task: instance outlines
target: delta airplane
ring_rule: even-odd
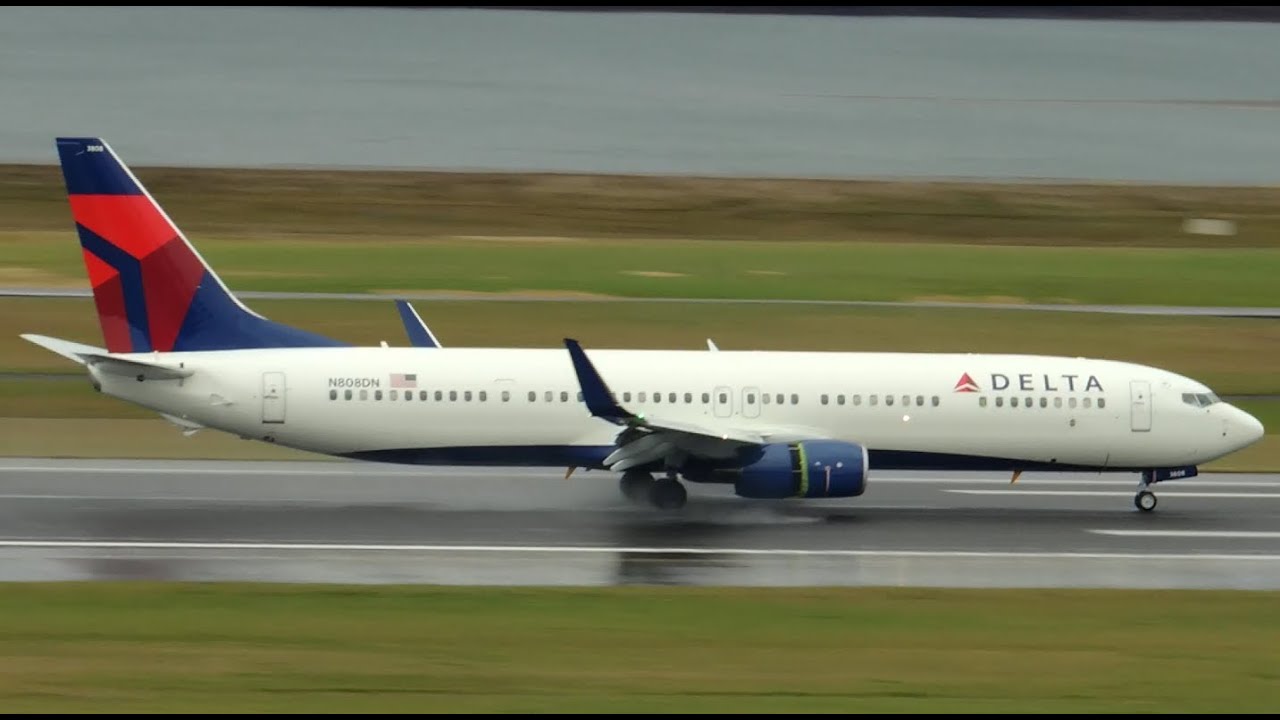
[[[1262,423],[1189,378],[1157,368],[1110,360],[1009,354],[727,351],[708,341],[708,350],[587,350],[571,338],[559,349],[443,347],[408,303],[398,304],[412,347],[359,347],[269,320],[240,303],[106,142],[96,138],[57,138],[57,149],[106,348],[25,333],[24,338],[84,366],[96,390],[155,411],[189,432],[208,427],[249,439],[350,459],[424,465],[541,466],[610,471],[628,498],[669,510],[686,504],[685,482],[728,484],[738,496],[763,499],[856,497],[864,494],[873,471],[902,469],[1003,471],[1089,471],[1137,473],[1136,508],[1155,509],[1154,483],[1197,475],[1198,466],[1259,441]]]

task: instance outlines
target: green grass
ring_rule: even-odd
[[[192,237],[204,257],[233,289],[314,292],[525,292],[600,296],[902,301],[939,299],[964,301],[1265,306],[1280,304],[1280,248],[1112,248],[972,246],[910,243],[812,242],[790,239],[771,242],[635,239],[535,241],[396,240],[382,236],[325,240],[310,236],[275,238],[209,235]],[[54,285],[87,287],[82,257],[75,236],[68,232],[0,234],[0,251],[6,259],[0,283],[12,285]]]
[[[1008,311],[818,307],[786,305],[691,305],[671,303],[419,302],[415,304],[442,343],[451,346],[563,347],[563,337],[577,337],[586,347],[705,348],[709,336],[723,349],[818,350],[853,350],[1040,353],[1113,358],[1164,367],[1204,381],[1220,394],[1280,394],[1280,375],[1275,368],[1276,349],[1280,347],[1280,322],[1248,319],[1187,318]],[[96,344],[102,339],[91,299],[0,298],[0,371],[73,372],[75,365],[18,337],[19,333],[35,332]],[[254,301],[250,305],[270,317],[351,342],[408,344],[391,300],[384,303],[328,301]]]
[[[114,584],[12,585],[0,588],[0,703],[8,712],[185,712],[391,712],[1268,712],[1280,701],[1280,625],[1275,594],[1242,592],[994,591],[875,589],[711,589],[697,588],[500,589]]]
[[[193,233],[212,234],[390,235],[414,238],[455,236],[685,238],[731,240],[858,240],[1064,245],[1278,247],[1280,239],[1280,187],[1232,188],[1107,184],[841,181],[830,180],[617,176],[524,173],[376,172],[154,168],[133,169],[179,224]],[[0,229],[63,230],[70,228],[65,192],[57,166],[0,166]],[[1181,230],[1184,219],[1201,217],[1230,219],[1238,225],[1235,236],[1188,235]]]

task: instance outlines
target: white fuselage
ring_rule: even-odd
[[[781,440],[828,438],[860,443],[870,451],[872,467],[957,469],[1063,467],[1125,470],[1198,465],[1255,442],[1262,430],[1255,419],[1224,402],[1203,407],[1185,399],[1186,394],[1211,394],[1201,383],[1160,369],[1114,361],[1028,355],[587,350],[593,363],[624,409],[702,425],[756,431]],[[206,427],[313,452],[398,462],[450,464],[591,466],[612,449],[619,427],[589,414],[568,353],[559,349],[510,349],[361,347],[241,350],[128,356],[190,369],[194,374],[182,380],[145,380],[93,371],[102,392]],[[414,376],[412,381],[393,382],[393,376]]]

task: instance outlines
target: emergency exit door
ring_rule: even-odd
[[[264,372],[262,379],[262,423],[284,423],[286,406],[285,397],[285,375],[281,372]]]

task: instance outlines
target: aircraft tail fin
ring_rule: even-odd
[[[442,346],[412,305],[406,301],[397,299],[395,302],[407,335],[412,345],[416,347],[427,347],[438,348]]]
[[[268,320],[245,306],[231,292],[112,149],[100,138],[58,137],[56,143],[71,208],[106,345],[111,353],[239,349],[247,348],[336,346],[344,343]]]

